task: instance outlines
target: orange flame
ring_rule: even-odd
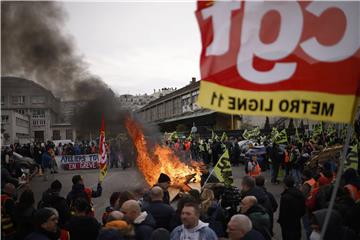
[[[145,138],[141,128],[138,123],[128,117],[127,116],[125,123],[127,129],[129,134],[133,141],[138,153],[137,160],[137,166],[144,176],[147,183],[151,186],[157,183],[158,178],[161,173],[165,173],[170,177],[172,185],[181,187],[183,185],[187,182],[187,176],[195,174],[195,178],[198,183],[200,180],[200,168],[202,164],[191,160],[191,166],[184,163],[178,158],[170,148],[165,146],[155,145],[153,153],[150,155]]]

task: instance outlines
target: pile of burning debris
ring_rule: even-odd
[[[144,177],[149,186],[156,184],[158,176],[162,173],[168,175],[171,180],[171,185],[169,189],[170,200],[172,200],[182,191],[187,192],[192,189],[196,189],[200,190],[201,168],[204,164],[194,161],[189,161],[189,163],[184,163],[169,147],[156,144],[153,149],[149,149],[148,145],[143,132],[142,128],[139,123],[129,117],[127,117],[125,121],[125,125],[137,151],[137,157],[136,161],[138,168]]]

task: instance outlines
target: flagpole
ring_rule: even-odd
[[[209,179],[213,173],[217,164],[213,167],[213,168],[206,180],[201,188],[202,190],[204,187],[207,183]]]
[[[213,168],[209,175],[205,181],[202,187],[201,188],[202,190],[210,178],[214,171],[219,162],[220,159],[219,159],[215,166]],[[228,150],[226,149],[225,149],[224,153]]]
[[[323,227],[321,231],[321,234],[320,239],[324,239],[325,234],[327,229],[331,214],[331,210],[333,209],[337,192],[339,188],[340,182],[344,167],[346,158],[346,155],[349,145],[352,134],[352,125],[348,124],[347,130],[347,134],[344,147],[343,150],[340,160],[340,165],[337,174],[335,183],[333,187],[332,193],[329,206],[326,215]]]

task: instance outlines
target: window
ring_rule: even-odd
[[[12,103],[15,104],[24,104],[25,102],[25,96],[13,96],[12,99]]]
[[[2,123],[8,123],[9,121],[9,116],[7,115],[2,115],[1,117]]]
[[[25,115],[26,114],[26,110],[24,109],[17,109],[14,111],[20,114]]]
[[[33,120],[32,122],[34,126],[44,126],[45,124],[45,120]]]
[[[23,127],[29,127],[29,122],[23,119],[16,117],[16,126]]]
[[[45,118],[45,110],[43,109],[33,109],[32,112],[32,117],[35,118]]]
[[[31,103],[34,104],[38,104],[45,103],[45,97],[43,96],[32,96],[31,99]]]
[[[53,130],[53,140],[60,140],[61,139],[60,134],[60,130]]]
[[[71,129],[66,129],[66,139],[73,139],[73,130]]]

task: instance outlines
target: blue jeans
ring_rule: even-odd
[[[291,169],[291,174],[293,177],[295,181],[295,185],[298,186],[302,183],[301,180],[302,182],[302,177],[301,173],[299,169]]]

